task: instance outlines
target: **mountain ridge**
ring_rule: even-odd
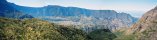
[[[21,13],[30,15],[34,17],[34,18],[38,18],[49,21],[50,22],[55,22],[59,24],[68,24],[76,26],[81,26],[79,27],[75,27],[81,29],[82,29],[87,31],[92,30],[95,28],[98,29],[105,28],[109,28],[111,30],[123,28],[127,28],[128,27],[137,21],[138,19],[133,17],[130,15],[126,13],[117,13],[116,11],[112,10],[93,10],[80,8],[74,7],[67,7],[55,6],[51,5],[43,7],[36,8],[32,7],[26,7],[17,5],[13,3],[6,3],[14,9],[21,12]]]

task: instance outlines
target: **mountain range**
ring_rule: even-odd
[[[130,15],[126,13],[119,13],[113,10],[94,10],[81,8],[73,7],[65,7],[54,5],[50,5],[42,7],[30,7],[20,6],[13,3],[10,3],[5,0],[1,0],[0,3],[1,6],[0,7],[1,7],[0,12],[1,10],[0,15],[0,16],[5,17],[14,18],[18,18],[22,19],[25,18],[38,18],[40,19],[50,21],[48,22],[53,22],[60,25],[69,26],[76,26],[75,28],[81,29],[85,31],[89,32],[96,29],[104,29],[109,28],[107,29],[114,30],[123,28],[127,28],[133,24],[138,20],[137,18],[133,17]]]
[[[74,7],[64,7],[56,5],[50,5],[42,7],[29,7],[17,5],[13,3],[8,2],[5,0],[1,0],[0,3],[0,40],[157,40],[157,18],[157,6],[144,14],[140,19],[133,17],[130,15],[126,13],[119,13],[113,10],[94,10],[82,8]]]

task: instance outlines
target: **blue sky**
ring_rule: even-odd
[[[66,7],[77,7],[89,9],[100,10],[116,10],[118,12],[123,12],[128,13],[135,17],[141,17],[144,13],[153,8],[156,6],[157,6],[157,0],[7,0],[10,2],[14,3],[18,5],[24,6],[35,7],[41,7],[49,5],[58,5]]]

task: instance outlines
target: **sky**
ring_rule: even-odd
[[[118,12],[124,12],[130,14],[135,17],[140,18],[143,14],[151,9],[153,9],[156,5],[157,7],[157,0],[6,0],[9,2],[14,3],[18,5],[32,7],[41,7],[49,5],[57,5],[65,7],[76,7],[89,9],[96,10],[114,10]]]

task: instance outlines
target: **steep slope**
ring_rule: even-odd
[[[1,0],[0,3],[0,17],[15,18],[21,19],[24,18],[34,18],[32,16],[23,14],[23,13],[15,9],[5,0]]]
[[[137,18],[135,18],[128,14],[124,13],[117,13],[116,11],[112,10],[93,10],[81,8],[73,7],[65,7],[54,5],[50,5],[43,7],[33,8],[35,7],[27,7],[21,6],[14,4],[12,4],[10,5],[19,11],[33,16],[34,17],[49,21],[50,22],[54,22],[61,25],[71,26],[72,25],[77,26],[81,26],[76,28],[82,29],[86,31],[90,31],[94,29],[94,28],[101,29],[101,28],[103,29],[107,27],[111,30],[114,30],[122,28],[126,28],[128,27],[137,21]]]
[[[138,40],[157,40],[157,36],[156,38],[157,32],[157,7],[155,7],[155,8],[151,10],[144,14],[142,18],[135,24],[127,31],[127,34],[134,34],[138,35]]]

